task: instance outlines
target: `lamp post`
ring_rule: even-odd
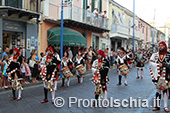
[[[135,27],[134,29],[135,25],[135,0],[133,0],[133,54],[135,51]]]
[[[61,2],[61,33],[60,46],[60,56],[62,60],[63,54],[63,0]],[[62,73],[60,73],[60,74],[62,78]],[[62,69],[62,66],[61,67]]]
[[[156,9],[154,9],[154,13],[153,24],[153,31],[152,44],[152,51],[154,54],[154,41],[155,29],[155,13]]]

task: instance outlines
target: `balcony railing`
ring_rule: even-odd
[[[136,30],[135,31],[135,35],[136,39],[139,39],[140,35],[140,31]],[[134,37],[133,36],[133,28],[130,28],[130,36]]]
[[[63,18],[64,20],[68,19],[66,20],[71,20],[82,23],[89,25],[90,25],[104,29],[110,30],[109,29],[109,20],[108,18],[104,18],[100,16],[97,16],[96,14],[89,12],[88,11],[76,6],[70,5],[64,5],[63,12]],[[61,6],[50,3],[49,4],[49,11],[46,16],[46,18],[48,18],[56,20],[58,19],[59,20],[61,19],[61,15],[60,15],[61,10]],[[55,11],[54,10],[58,12],[59,13],[55,13],[51,11]]]
[[[0,6],[7,6],[15,8],[22,9],[30,11],[39,13],[40,11],[40,1],[42,0],[0,0]]]
[[[120,25],[116,24],[112,24],[111,27],[111,32],[114,33],[119,33],[124,35],[129,35],[128,32],[129,34],[129,30],[128,27],[127,27]]]

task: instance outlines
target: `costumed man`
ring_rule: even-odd
[[[129,68],[132,69],[133,59],[133,53],[131,48],[128,53],[129,58],[127,59],[127,63]]]
[[[20,65],[19,58],[20,54],[19,56],[19,50],[16,48],[14,48],[13,51],[13,56],[9,59],[7,67],[7,72],[6,70],[8,77],[8,79],[12,81],[12,91],[13,97],[9,100],[13,100],[17,99],[15,100],[19,100],[23,99],[21,97],[21,92],[23,89],[21,83],[22,77],[22,73],[20,69],[21,63]],[[15,91],[18,90],[18,98],[16,99]]]
[[[57,69],[56,71],[56,69],[59,64],[60,66],[60,59],[56,59],[58,58],[54,55],[54,51],[52,47],[47,47],[46,52],[47,50],[47,56],[43,57],[45,58],[45,64],[46,65],[42,66],[42,72],[41,70],[40,75],[43,81],[44,87],[44,92],[45,98],[42,102],[41,100],[41,103],[45,103],[48,102],[47,96],[48,92],[48,89],[51,93],[52,97],[52,104],[54,104],[55,93],[57,86],[57,81],[55,80],[56,74]]]
[[[162,40],[159,44],[159,52],[153,54],[150,59],[150,73],[152,78],[152,82],[156,85],[157,92],[156,93],[156,98],[155,100],[156,106],[153,107],[156,107],[152,110],[155,111],[160,110],[160,104],[161,96],[161,92],[163,92],[164,109],[165,112],[169,112],[168,105],[167,106],[168,100],[168,90],[167,92],[169,82],[170,80],[170,73],[169,69],[170,63],[169,64],[170,58],[170,53],[167,52],[167,47],[165,42],[163,41]]]
[[[117,56],[116,62],[118,69],[118,75],[119,73],[118,79],[119,81],[117,85],[121,85],[121,80],[123,75],[125,79],[125,86],[128,86],[127,81],[127,75],[129,72],[129,70],[127,66],[128,64],[127,65],[127,60],[129,57],[130,56],[126,55],[126,52],[124,48],[122,47],[120,47],[119,54]],[[123,68],[123,69],[120,68],[124,67]]]
[[[82,85],[83,80],[83,76],[81,72],[84,72],[83,73],[87,70],[84,68],[84,60],[82,56],[83,52],[80,50],[79,49],[78,54],[75,59],[75,63],[76,71],[77,75],[78,83],[81,83]],[[80,68],[81,71],[80,73],[78,69],[76,68],[80,67],[81,69]],[[81,67],[82,65],[82,69]]]
[[[135,56],[136,65],[137,71],[137,78],[135,79],[139,79],[139,70],[141,70],[141,76],[140,76],[142,80],[143,78],[143,69],[145,66],[145,61],[146,59],[143,53],[142,54],[142,49],[139,49]]]
[[[100,93],[101,95],[101,99],[103,95],[104,92],[104,99],[107,99],[107,83],[109,82],[108,75],[109,69],[110,67],[109,62],[106,58],[105,60],[105,54],[103,50],[99,50],[97,51],[98,57],[99,58],[95,60],[92,65],[92,75],[93,73],[92,81],[96,86],[96,90],[94,94],[95,94],[95,99],[98,100],[99,96]],[[93,105],[93,106],[96,105],[95,101]],[[107,104],[106,102],[105,104]]]

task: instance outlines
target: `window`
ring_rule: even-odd
[[[22,8],[22,0],[5,0],[5,5],[8,6],[14,7],[17,8]]]
[[[142,28],[142,33],[144,33],[144,25]]]
[[[146,27],[146,41],[148,41],[148,27]]]

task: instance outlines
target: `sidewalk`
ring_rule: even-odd
[[[22,84],[22,86],[23,88],[31,86],[35,86],[38,85],[43,84],[43,82],[40,78],[39,82],[35,83],[32,83],[32,82],[28,84]],[[12,89],[10,88],[6,89],[4,88],[0,88],[0,92],[8,91]],[[71,79],[69,80],[77,79],[77,77],[78,76],[74,75],[70,77]],[[88,70],[85,75],[86,76],[90,75],[91,74],[91,70]],[[58,83],[60,83],[62,79],[61,78],[60,76],[58,79]]]

